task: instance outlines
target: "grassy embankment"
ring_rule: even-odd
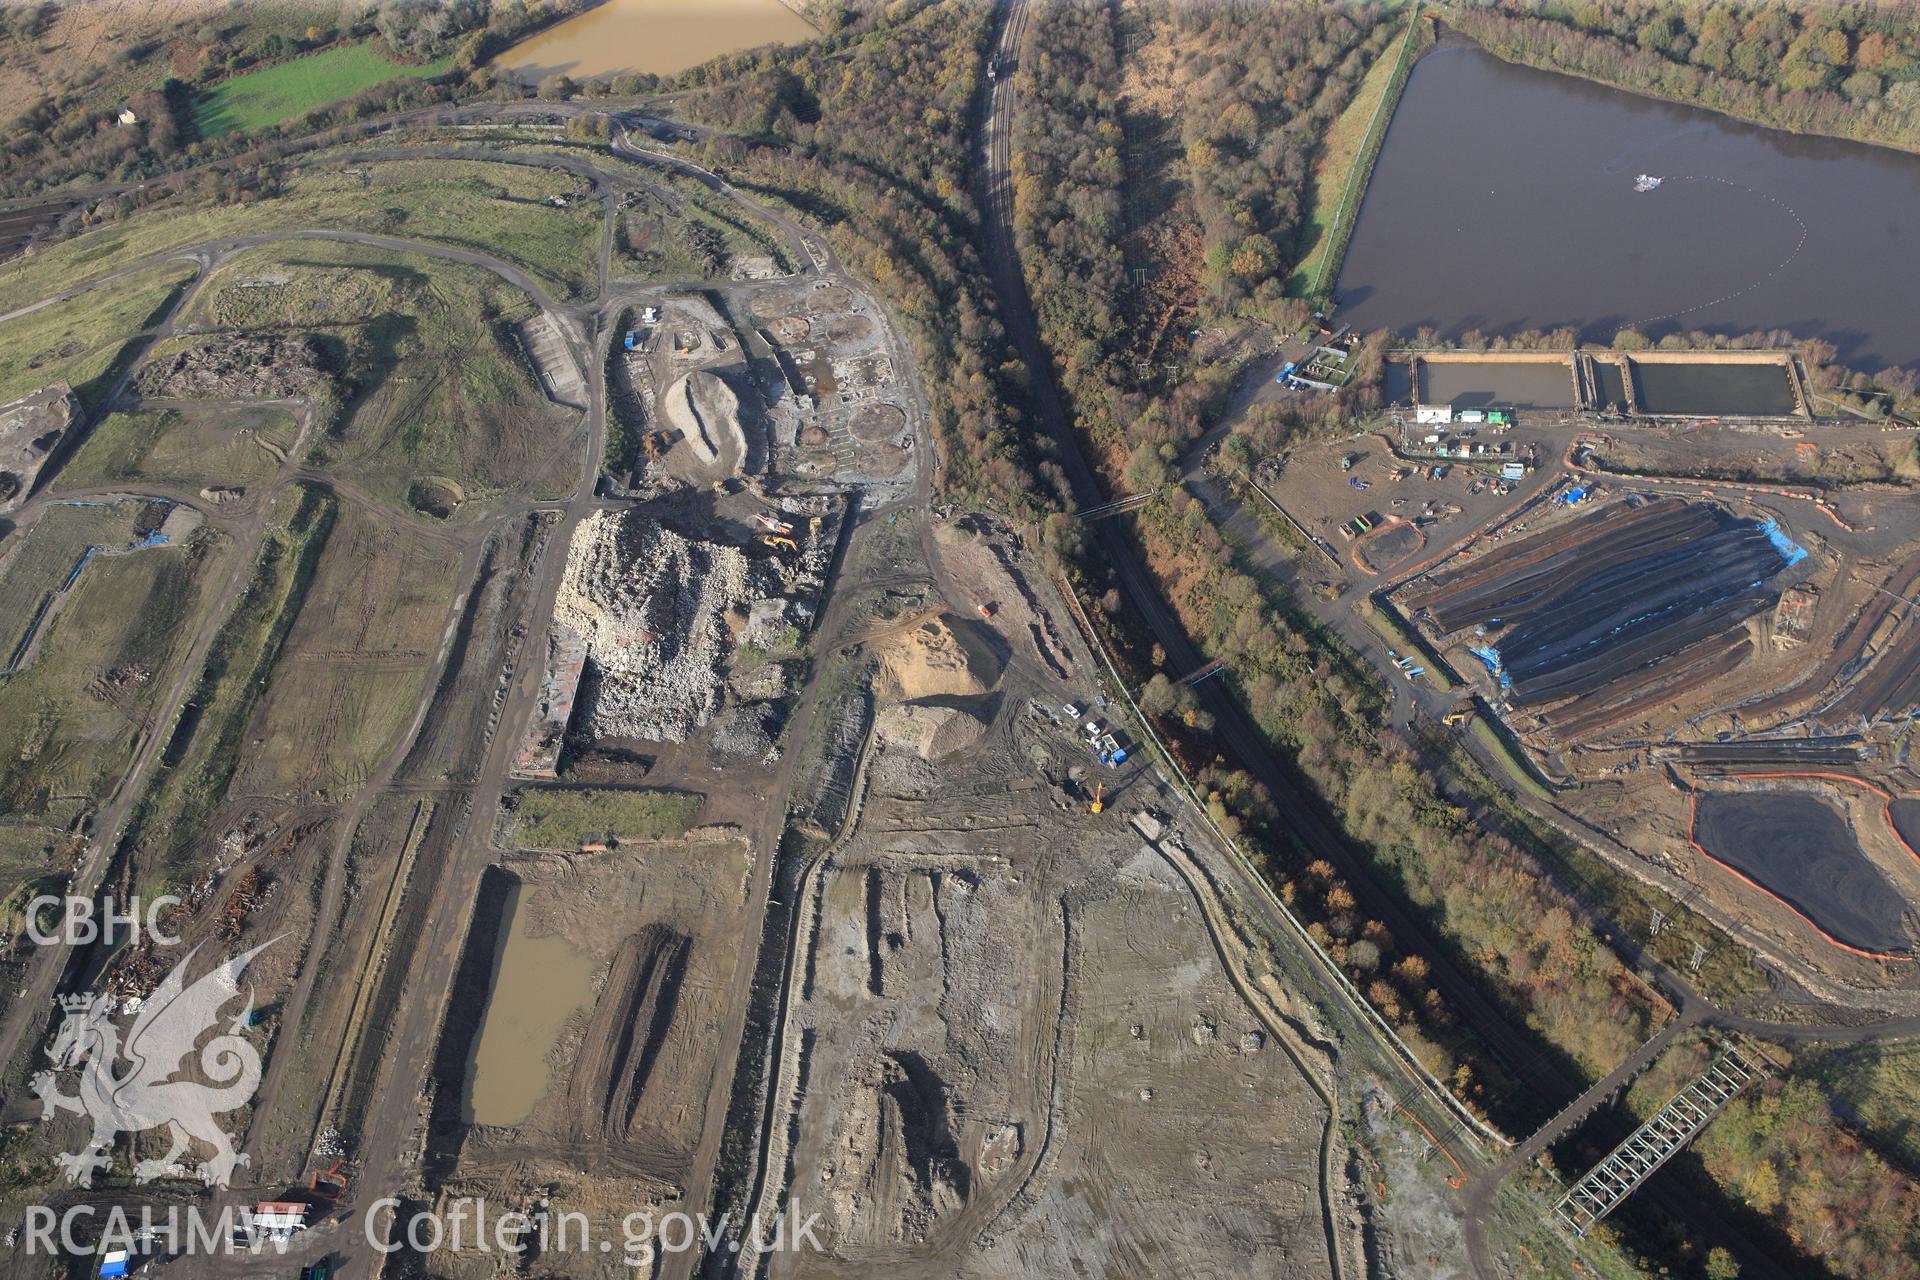
[[[1415,664],[1426,667],[1425,677],[1438,691],[1449,692],[1456,686],[1442,662],[1430,656],[1428,648],[1405,630],[1391,608],[1379,604],[1371,598],[1360,603],[1357,610],[1369,626],[1403,656],[1411,656],[1420,660]]]
[[[1395,108],[1413,64],[1432,41],[1431,25],[1422,22],[1417,3],[1407,17],[1408,28],[1394,48],[1394,56],[1381,58],[1369,72],[1328,133],[1307,191],[1308,211],[1298,243],[1313,247],[1298,263],[1286,286],[1290,296],[1319,297],[1336,277],[1357,217],[1361,200]]]
[[[131,848],[151,841],[162,846],[163,857],[142,868],[151,879],[141,891],[163,892],[161,885],[189,872],[194,843],[204,832],[207,817],[223,797],[241,758],[241,747],[252,710],[275,670],[287,637],[301,613],[304,599],[337,514],[337,502],[322,490],[301,486],[281,496],[256,562],[251,583],[213,641],[196,687],[188,698],[181,725],[155,726],[171,736],[160,774],[130,821],[124,843]]]
[[[312,168],[288,176],[274,195],[244,202],[161,206],[94,229],[45,251],[0,265],[0,310],[27,305],[67,287],[99,278],[131,262],[219,237],[297,229],[326,229],[394,236],[488,254],[519,268],[559,300],[588,296],[596,286],[595,246],[601,220],[598,205],[577,199],[579,178],[533,167],[476,161],[408,161],[368,163],[348,168]],[[568,201],[560,207],[550,203],[556,195]]]
[[[161,320],[177,293],[194,275],[194,269],[185,263],[162,263],[66,302],[50,305],[0,325],[0,404],[60,381],[68,382],[85,410],[92,412],[130,359],[139,333]]]
[[[664,790],[613,790],[555,787],[528,787],[516,792],[508,823],[510,838],[522,848],[576,851],[586,844],[656,840],[681,836],[692,828],[706,800],[702,794]]]
[[[403,78],[432,78],[445,73],[453,66],[450,58],[422,65],[407,65],[391,61],[364,43],[339,46],[227,79],[193,101],[194,126],[202,137],[214,137],[238,129],[255,129],[279,124],[392,79]]]
[[[201,411],[171,409],[116,412],[97,425],[53,482],[55,491],[109,484],[146,482],[201,486],[213,485],[251,487],[268,482],[280,464],[280,455],[291,448],[298,434],[294,415],[280,408],[220,408]]]

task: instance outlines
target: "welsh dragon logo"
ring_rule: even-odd
[[[133,1174],[139,1183],[187,1172],[180,1160],[194,1139],[215,1151],[198,1169],[199,1175],[210,1187],[227,1188],[235,1168],[249,1163],[214,1117],[248,1103],[261,1082],[261,1060],[255,1047],[241,1035],[252,1011],[251,992],[244,1010],[202,1046],[201,1037],[218,1026],[222,1009],[239,996],[239,975],[269,942],[235,957],[188,985],[184,975],[198,947],[193,948],[139,1007],[122,1045],[112,997],[90,993],[61,997],[65,1017],[47,1053],[55,1067],[36,1073],[30,1087],[43,1103],[43,1122],[65,1111],[90,1117],[94,1129],[82,1151],[57,1157],[70,1183],[90,1187],[94,1171],[111,1165],[106,1151],[117,1135],[168,1126],[171,1147],[161,1158],[138,1161]],[[78,1096],[63,1095],[55,1073],[79,1068]],[[198,1045],[198,1074],[214,1084],[175,1078]],[[130,1066],[122,1075],[114,1072],[122,1057]]]

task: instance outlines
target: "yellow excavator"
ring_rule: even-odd
[[[1099,814],[1103,809],[1103,781],[1096,781],[1096,793],[1090,804],[1090,813]]]
[[[1472,719],[1475,712],[1470,706],[1443,715],[1443,726],[1452,726],[1464,723]]]
[[[788,537],[773,535],[763,535],[759,541],[771,548],[777,549],[783,546],[788,550],[798,552],[798,547],[794,540]]]

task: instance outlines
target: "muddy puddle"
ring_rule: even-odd
[[[644,72],[671,74],[724,54],[763,45],[804,41],[818,35],[814,28],[780,0],[610,0],[534,36],[499,55],[492,65],[524,82],[536,82],[554,73],[578,78]]]
[[[510,1125],[524,1121],[549,1085],[546,1056],[565,1020],[588,999],[596,962],[559,936],[528,936],[527,894],[536,892],[517,882],[507,889],[501,914],[489,997],[467,1073],[468,1081],[463,1117],[469,1124]]]

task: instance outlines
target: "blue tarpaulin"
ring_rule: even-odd
[[[1793,542],[1785,533],[1780,530],[1775,520],[1770,518],[1758,524],[1760,529],[1787,560],[1788,568],[1807,557],[1808,552]]]
[[[1482,661],[1503,689],[1510,689],[1510,678],[1505,674],[1498,649],[1492,646],[1485,646],[1468,650]]]

